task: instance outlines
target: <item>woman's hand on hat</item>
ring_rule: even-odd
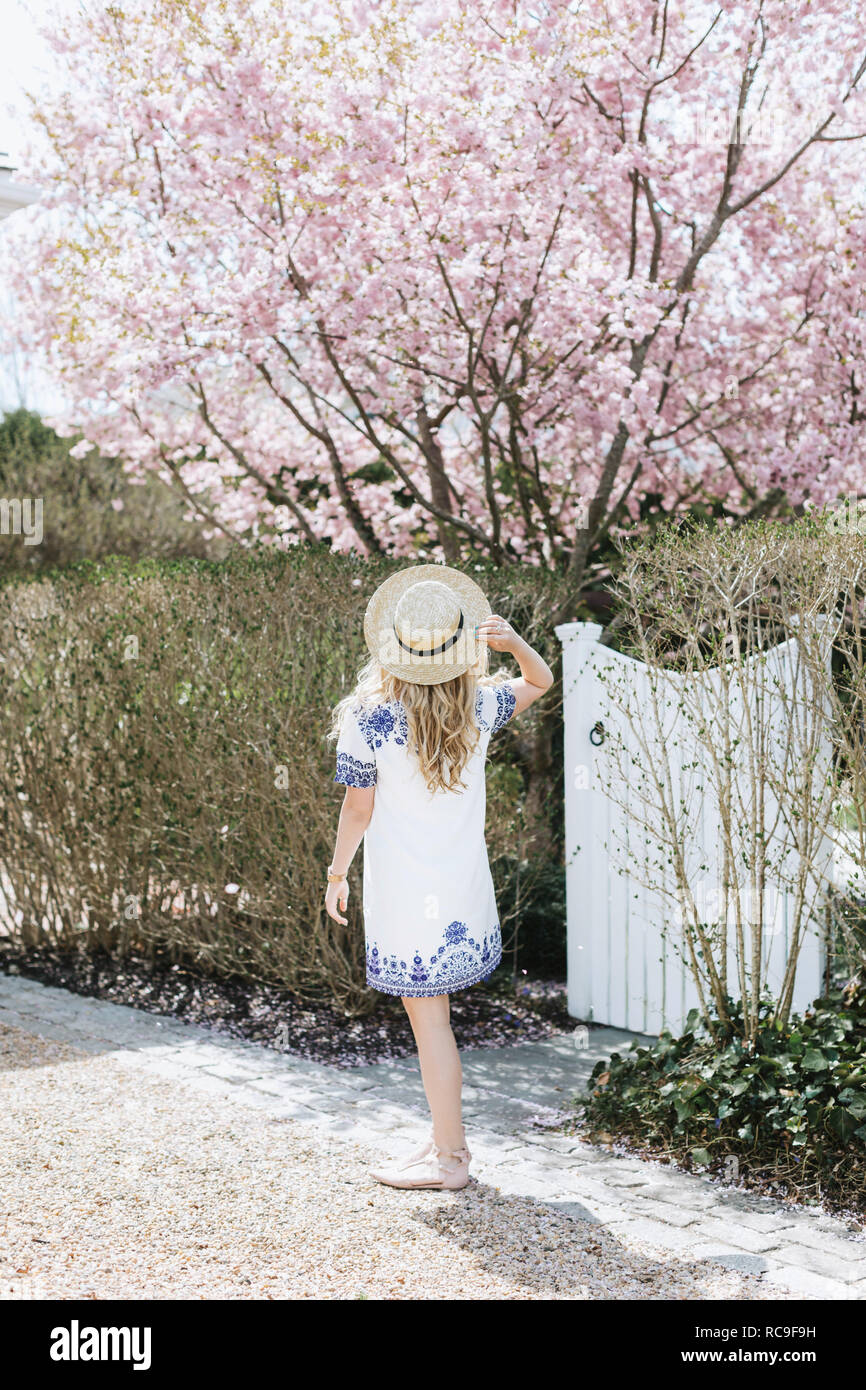
[[[498,652],[511,651],[514,644],[517,640],[517,635],[509,622],[497,614],[492,614],[477,626],[477,635],[480,640],[485,641],[491,650]]]
[[[325,900],[325,907],[328,914],[331,918],[342,925],[347,925],[348,918],[339,914],[346,911],[349,893],[349,886],[347,878],[337,882],[329,882],[326,889]]]

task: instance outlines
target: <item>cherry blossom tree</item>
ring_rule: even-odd
[[[44,231],[33,218],[13,241],[17,292],[28,307],[21,332],[56,366],[74,406],[56,426],[173,482],[211,527],[272,542],[327,539],[337,549],[544,566],[564,572],[579,595],[604,536],[644,515],[710,505],[735,519],[808,506],[862,488],[863,464],[865,43],[852,0],[634,0],[614,5],[557,0],[232,0],[86,0],[81,13],[59,20],[49,37],[69,75],[67,92],[33,111],[41,129],[22,174],[46,187]]]

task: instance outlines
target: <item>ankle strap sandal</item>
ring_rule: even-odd
[[[443,1190],[460,1190],[468,1184],[471,1155],[467,1147],[452,1151],[441,1150],[431,1141],[430,1152],[419,1158],[408,1160],[391,1168],[371,1171],[371,1176],[377,1181],[385,1185],[407,1189],[429,1188]]]

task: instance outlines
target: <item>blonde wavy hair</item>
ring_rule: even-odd
[[[473,716],[477,687],[499,684],[509,674],[504,670],[487,675],[488,649],[484,646],[476,663],[463,674],[449,681],[431,685],[409,683],[389,673],[372,656],[358,673],[354,690],[335,705],[327,739],[337,740],[345,711],[360,704],[366,707],[397,700],[404,706],[408,724],[408,748],[411,755],[416,756],[427,787],[431,792],[460,790],[465,788],[462,778],[467,763],[478,745],[480,732]]]

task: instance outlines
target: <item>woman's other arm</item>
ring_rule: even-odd
[[[372,816],[376,787],[361,787],[347,786],[339,817],[334,853],[331,864],[334,873],[346,875]],[[349,886],[345,876],[341,882],[327,884],[325,905],[328,915],[341,924],[347,924],[347,918],[339,914],[345,911],[348,902]]]

